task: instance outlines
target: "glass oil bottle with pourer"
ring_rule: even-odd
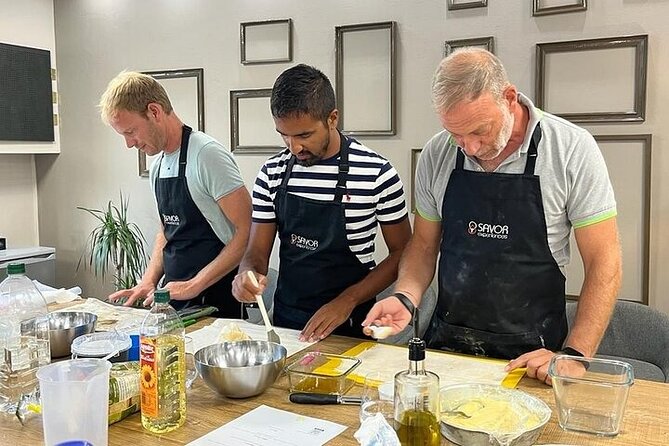
[[[414,325],[416,336],[409,341],[409,369],[396,374],[394,380],[394,411],[395,427],[402,446],[439,446],[441,438],[439,420],[439,377],[435,373],[425,370],[424,362],[426,345],[424,341],[417,337],[417,317],[414,311]]]

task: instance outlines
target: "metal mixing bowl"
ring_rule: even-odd
[[[455,444],[466,446],[529,446],[535,444],[545,425],[549,420],[551,415],[551,409],[541,400],[519,390],[506,389],[499,386],[480,384],[462,384],[443,387],[440,391],[440,402],[442,414],[441,425],[442,435]],[[475,410],[466,414],[471,422],[472,426],[466,428],[458,425],[454,422],[448,422],[444,414],[450,411],[459,411],[466,404],[474,401],[494,401],[504,403],[505,410],[501,411],[493,418],[489,418],[494,423],[498,423],[496,428],[475,426],[477,422]],[[503,424],[504,419],[509,420],[509,417],[516,417],[518,422],[513,428]]]
[[[272,385],[283,369],[287,353],[286,348],[279,344],[263,341],[255,341],[249,340],[210,345],[199,350],[195,354],[196,367],[207,386],[221,395],[232,398],[244,398],[258,395]]]
[[[49,314],[49,330],[51,357],[56,358],[70,355],[70,347],[73,340],[79,336],[93,332],[95,329],[97,318],[96,314],[85,312],[54,312]]]

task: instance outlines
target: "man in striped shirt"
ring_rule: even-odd
[[[278,281],[274,299],[274,325],[301,330],[301,340],[318,340],[332,334],[363,337],[361,324],[377,295],[396,279],[399,259],[411,233],[401,180],[388,160],[337,130],[338,112],[331,83],[320,70],[306,65],[298,65],[283,72],[275,82],[271,99],[271,109],[277,130],[288,147],[266,161],[260,170],[253,191],[253,220],[249,244],[233,284],[233,295],[242,302],[252,302],[264,289],[270,254],[277,231],[280,240]],[[376,266],[373,256],[378,222],[390,254]],[[260,286],[255,286],[249,278],[247,270],[254,274]]]

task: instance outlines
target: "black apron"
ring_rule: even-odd
[[[280,244],[280,261],[277,287],[274,297],[274,323],[278,326],[302,330],[316,311],[339,295],[343,290],[365,278],[369,271],[350,250],[346,232],[345,206],[342,199],[346,191],[346,181],[349,169],[348,156],[350,140],[340,134],[341,139],[338,178],[333,202],[315,200],[288,193],[287,189],[289,178],[296,160],[295,155],[289,159],[285,174],[274,200]],[[372,299],[357,306],[347,320],[335,330],[333,334],[357,337],[363,337],[361,324],[376,300]]]
[[[185,173],[189,138],[192,128],[183,125],[179,161],[178,177],[160,178],[160,167],[163,157],[160,158],[155,183],[156,198],[160,215],[162,219],[164,234],[167,242],[163,250],[163,264],[164,274],[163,285],[173,281],[185,281],[192,278],[218,255],[225,246],[215,233],[193,200],[189,191]],[[197,305],[210,305],[219,308],[215,316],[240,318],[240,304],[232,295],[232,282],[237,272],[236,268],[205,290],[198,296],[189,300],[171,300],[170,304],[177,310]]]
[[[538,144],[541,138],[541,130],[538,123],[532,135],[524,174],[512,174],[464,171],[464,156],[458,147],[456,166],[450,177],[442,205],[442,239],[440,248],[438,304],[426,334],[427,347],[470,354],[509,359],[542,347],[552,350],[560,349],[567,334],[567,324],[565,312],[565,279],[549,249],[539,177],[534,175]]]

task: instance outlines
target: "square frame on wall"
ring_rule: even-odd
[[[447,9],[452,10],[469,9],[474,8],[487,7],[487,0],[447,0]]]
[[[231,150],[238,154],[273,154],[285,148],[279,142],[279,138],[276,132],[270,109],[271,88],[254,89],[230,90],[230,102]]]
[[[192,68],[190,69],[184,69],[149,71],[144,71],[141,73],[149,75],[156,79],[166,90],[174,111],[178,114],[184,123],[193,127],[197,126],[197,130],[205,132],[204,92],[204,72],[203,68]],[[146,154],[138,149],[138,172],[140,177],[149,177],[148,167],[149,163]]]
[[[292,61],[293,55],[293,42],[292,19],[278,19],[248,22],[244,22],[240,23],[240,62],[244,65],[277,63],[288,62]]]
[[[388,136],[396,134],[396,21],[339,26],[335,27],[336,79],[336,97],[339,114],[339,128],[343,133],[353,136]]]
[[[415,191],[416,183],[415,179],[417,167],[421,152],[422,152],[422,148],[411,148],[411,159],[410,163],[411,173],[411,212],[415,214],[416,212],[416,206]]]
[[[645,118],[648,39],[648,35],[627,36],[547,43],[537,43],[536,48],[536,56],[535,97],[537,106],[573,122],[598,123],[644,122]],[[605,73],[607,76],[583,76],[579,73]]]
[[[604,157],[615,192],[618,212],[617,221],[623,256],[623,278],[619,298],[648,304],[649,294],[649,283],[651,200],[652,134],[626,134],[622,135],[594,135]],[[573,254],[571,261],[565,268],[567,279],[567,297],[577,299],[584,279],[583,272],[583,264],[579,254]],[[575,240],[572,232],[570,243],[574,246]]]
[[[444,57],[445,57],[452,53],[455,49],[465,47],[477,47],[482,48],[494,54],[495,50],[494,45],[494,36],[487,36],[485,37],[481,37],[462,39],[446,40],[444,43]]]
[[[533,7],[532,16],[540,16],[573,12],[583,11],[587,10],[587,0],[573,0],[565,1],[561,4],[554,5],[556,4],[547,5],[544,0],[533,0]]]

